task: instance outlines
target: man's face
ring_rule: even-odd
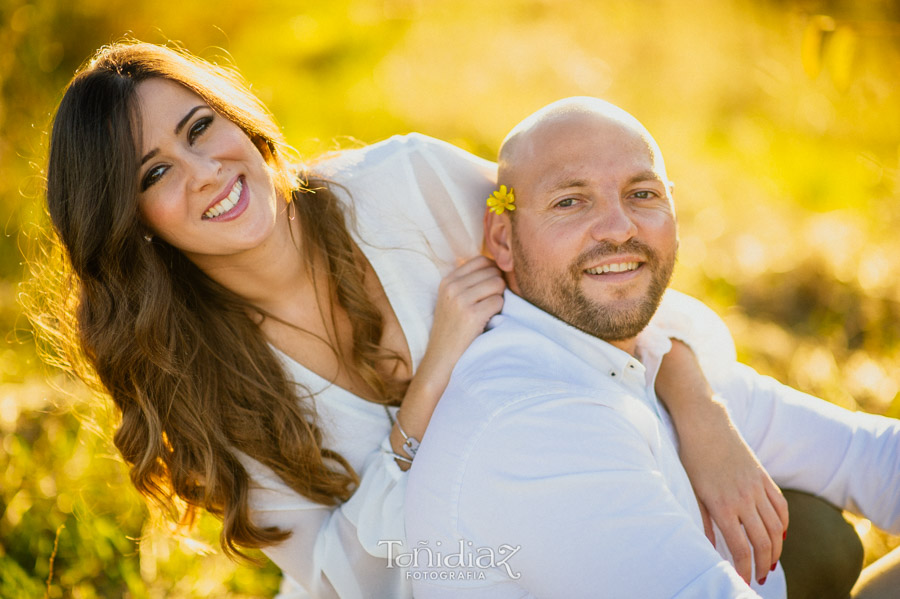
[[[515,190],[517,209],[511,221],[511,265],[510,287],[523,298],[581,330],[611,342],[626,341],[636,336],[651,319],[671,278],[677,250],[677,231],[670,189],[661,159],[655,156],[644,135],[632,127],[602,117],[581,114],[568,117],[539,127],[518,150],[510,181]]]

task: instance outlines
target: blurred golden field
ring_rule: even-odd
[[[292,143],[308,157],[354,140],[369,142],[415,130],[448,140],[490,159],[509,127],[544,103],[569,95],[597,95],[631,110],[657,136],[676,184],[682,243],[675,287],[703,298],[727,318],[744,359],[759,370],[839,404],[900,417],[900,5],[899,0],[615,0],[302,0],[136,3],[129,0],[0,0],[0,381],[0,597],[271,597],[279,581],[276,568],[232,564],[217,550],[217,523],[207,517],[191,535],[171,535],[165,526],[151,523],[108,439],[114,418],[107,405],[40,361],[17,299],[37,229],[45,223],[41,194],[47,128],[64,84],[95,48],[127,35],[153,42],[174,41],[207,58],[236,64],[276,115]],[[859,521],[870,559],[896,542]]]

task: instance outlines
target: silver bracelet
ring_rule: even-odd
[[[394,452],[392,452],[388,454],[395,460],[403,462],[411,465],[413,462],[413,460],[407,457]]]
[[[417,439],[406,434],[399,421],[399,416],[395,421],[395,422],[399,431],[404,439],[404,445],[408,454],[414,459],[420,444]]]

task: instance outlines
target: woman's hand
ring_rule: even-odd
[[[422,364],[429,360],[436,360],[442,363],[448,377],[455,364],[474,339],[483,332],[490,318],[499,312],[503,304],[503,295],[506,285],[501,272],[492,259],[479,255],[463,263],[443,279],[439,287],[434,319],[428,345]]]
[[[724,406],[713,398],[713,394],[692,351],[683,343],[673,340],[673,350],[664,358],[656,383],[657,394],[665,403],[671,414],[680,439],[680,456],[699,501],[706,535],[715,543],[709,518],[718,525],[732,554],[737,572],[749,584],[754,560],[758,580],[763,580],[780,556],[788,524],[787,504],[780,491],[734,427]]]
[[[447,384],[455,364],[471,343],[484,329],[491,317],[499,312],[503,304],[503,292],[506,287],[502,274],[493,261],[483,256],[477,256],[460,265],[443,279],[439,287],[433,323],[426,351],[404,397],[398,418],[406,434],[421,440],[433,411]],[[403,438],[395,426],[390,439],[395,452],[403,455]]]

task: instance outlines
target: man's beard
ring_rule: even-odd
[[[547,271],[537,267],[528,257],[517,237],[513,235],[515,275],[521,296],[534,305],[581,330],[606,341],[619,341],[633,338],[647,326],[659,305],[673,273],[676,251],[669,256],[661,256],[643,242],[631,239],[620,245],[605,241],[580,255],[567,270]],[[584,271],[587,266],[606,257],[624,254],[640,255],[646,260],[642,268],[650,268],[652,277],[648,289],[642,297],[635,300],[624,299],[617,300],[614,293],[606,303],[589,299],[582,291],[581,284],[586,275]]]

